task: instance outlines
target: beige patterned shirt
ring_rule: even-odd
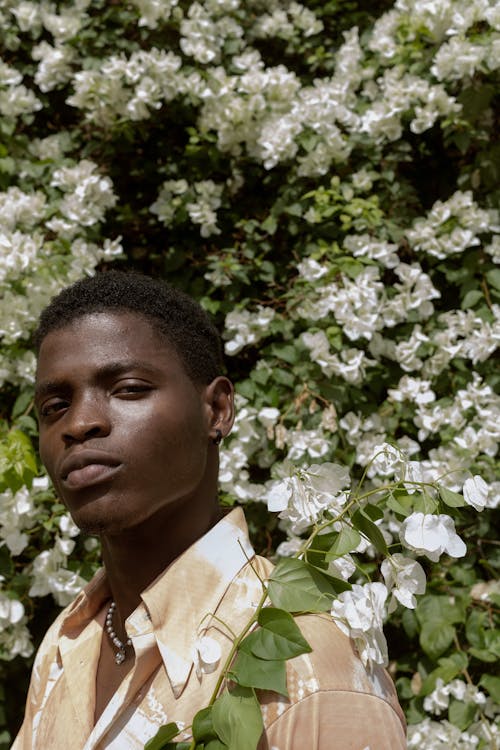
[[[188,728],[195,713],[209,702],[219,671],[201,663],[196,644],[207,635],[220,645],[222,666],[231,646],[231,631],[238,633],[253,613],[262,591],[259,579],[268,576],[272,567],[267,560],[256,557],[250,545],[242,510],[237,508],[189,548],[142,594],[142,602],[125,623],[135,651],[135,663],[94,726],[95,682],[104,620],[111,593],[104,573],[101,569],[72,604],[54,622],[41,645],[34,664],[24,722],[11,750],[141,750],[161,725],[173,721]],[[260,693],[265,729],[258,750],[403,750],[406,746],[403,716],[391,680],[383,669],[368,675],[349,641],[328,616],[306,615],[297,619],[314,652],[294,658],[287,663],[289,700],[274,693]],[[187,728],[182,739],[192,738]]]

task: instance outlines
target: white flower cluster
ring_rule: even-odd
[[[339,354],[331,353],[329,341],[324,331],[319,331],[315,333],[307,332],[301,336],[304,345],[310,350],[311,359],[316,362],[328,377],[334,374],[355,385],[359,385],[363,380],[365,373],[365,369],[367,365],[373,364],[373,360],[367,358],[364,351],[354,348],[342,349]]]
[[[28,628],[26,626],[27,621],[23,604],[18,600],[10,598],[0,589],[0,658],[4,660],[10,660],[19,655],[23,657],[29,657],[33,652],[33,646]]]
[[[30,597],[39,597],[51,594],[59,606],[67,606],[80,591],[86,582],[81,576],[65,567],[67,563],[67,556],[71,550],[69,545],[64,545],[59,539],[52,550],[46,550],[40,553],[33,561],[32,576],[32,584],[28,592]],[[63,550],[67,549],[68,553]]]
[[[454,254],[461,253],[466,249],[481,244],[478,235],[494,232],[498,234],[500,230],[500,219],[498,211],[480,209],[473,199],[471,191],[457,191],[446,201],[437,201],[433,206],[426,217],[416,220],[412,229],[407,231],[407,238],[416,250],[438,258],[442,259]]]
[[[23,32],[30,32],[35,37],[39,37],[43,29],[50,33],[56,42],[63,43],[67,41],[77,34],[87,17],[86,11],[90,4],[90,0],[77,0],[69,6],[63,7],[57,13],[53,3],[47,2],[32,2],[28,0],[22,0],[18,3],[9,1],[6,5],[10,5],[10,12],[15,16],[19,29]]]
[[[428,750],[476,750],[480,747],[487,748],[492,750],[497,747],[500,736],[498,726],[485,720],[474,723],[465,731],[460,730],[457,726],[446,720],[436,721],[427,718],[418,724],[408,725],[408,750],[420,750],[424,747]]]
[[[23,78],[19,72],[0,59],[0,113],[3,117],[15,119],[23,115],[27,115],[38,111],[42,108],[42,104],[33,91],[27,87],[21,82]]]
[[[119,117],[134,121],[150,118],[152,110],[159,109],[165,101],[170,101],[180,92],[189,90],[188,83],[180,73],[181,59],[172,52],[153,48],[149,51],[141,50],[131,54],[128,60],[124,55],[110,57],[103,62],[99,70],[82,70],[73,75],[74,93],[67,100],[68,104],[83,110],[88,120],[102,126],[106,127]]]
[[[247,345],[255,343],[268,334],[269,325],[275,317],[275,312],[272,308],[259,305],[253,313],[248,310],[236,310],[231,312],[226,316],[225,325],[226,337],[225,350],[227,354],[232,355],[236,354]]]
[[[20,348],[22,341],[29,338],[41,311],[52,297],[66,285],[94,271],[100,261],[114,259],[123,252],[119,240],[104,240],[101,246],[87,240],[87,228],[93,228],[103,220],[107,210],[115,205],[116,199],[110,178],[100,173],[95,163],[85,159],[75,163],[63,156],[71,146],[71,138],[65,133],[34,141],[30,145],[30,150],[35,157],[48,162],[42,174],[34,180],[28,180],[28,161],[24,163],[26,183],[34,185],[31,189],[12,186],[0,194],[0,338],[4,347],[17,345],[14,355],[4,348],[0,356],[0,383],[7,381],[16,384],[33,383],[34,367],[34,355]]]
[[[289,475],[275,482],[270,483],[266,494],[269,511],[280,512],[280,518],[289,522],[293,533],[299,534],[321,519],[325,509],[334,514],[340,510],[347,500],[346,488],[350,485],[349,473],[346,467],[326,462],[318,465],[314,464],[306,468],[297,470],[292,466]]]
[[[480,691],[476,686],[467,683],[460,679],[456,679],[449,683],[445,684],[441,678],[438,678],[434,690],[424,698],[424,710],[430,713],[439,715],[448,709],[451,698],[467,703],[472,703],[484,710],[486,708],[487,698],[484,692]]]
[[[323,31],[323,23],[312,11],[302,4],[297,2],[289,2],[286,7],[275,7],[269,13],[264,13],[258,17],[252,29],[252,34],[259,38],[263,38],[276,37],[288,40],[297,37],[297,31],[302,33],[306,37],[312,36]]]
[[[160,22],[168,21],[174,12],[178,4],[178,0],[133,0],[132,4],[137,7],[140,13],[138,25],[156,29]]]
[[[34,502],[31,494],[25,486],[15,494],[9,489],[0,494],[0,538],[14,556],[21,554],[29,542],[29,537],[22,531],[32,527],[36,522]]]
[[[55,535],[55,542],[52,549],[42,551],[33,559],[31,574],[31,585],[29,591],[29,596],[36,597],[44,596],[51,594],[59,606],[66,606],[74,599],[86,582],[78,573],[67,568],[68,557],[74,549],[75,544],[74,537],[78,535],[79,531],[67,513],[59,518],[60,533]]]
[[[52,46],[48,42],[44,41],[32,49],[32,57],[39,62],[35,76],[35,82],[42,92],[48,92],[64,84],[71,79],[73,71],[72,64],[76,57],[76,50],[66,45],[60,45]]]
[[[421,2],[417,0],[397,0],[394,8],[376,21],[369,44],[370,49],[379,55],[385,63],[391,64],[404,52],[403,41],[416,39],[424,30],[438,45],[431,68],[432,73],[439,81],[455,81],[460,79],[473,77],[476,72],[482,70],[496,70],[499,65],[498,51],[500,40],[498,32],[500,28],[498,6],[489,0],[440,0],[440,2]],[[489,34],[485,34],[480,44],[466,37],[478,23],[490,26]],[[404,29],[404,37],[399,33]]]
[[[185,179],[165,181],[162,185],[157,200],[151,205],[150,210],[167,226],[172,225],[182,212],[187,213],[192,223],[200,226],[200,235],[205,238],[215,234],[220,234],[220,230],[217,225],[217,211],[221,205],[224,186],[209,180],[198,181],[189,185]]]
[[[332,615],[341,629],[355,640],[363,662],[369,664],[387,664],[387,649],[382,627],[385,614],[393,612],[398,603],[413,610],[416,605],[416,596],[425,593],[426,577],[422,566],[412,557],[397,552],[387,555],[382,562],[380,571],[385,583],[353,584],[351,589],[339,595],[332,605]],[[274,470],[280,477],[266,484],[266,500],[270,511],[278,512],[291,539],[281,545],[278,552],[285,556],[299,553],[304,542],[298,536],[315,525],[331,523],[338,532],[348,529],[341,519],[349,497],[350,478],[346,467],[326,462],[322,464],[298,468],[291,464],[283,464]],[[443,554],[456,558],[466,555],[465,543],[456,532],[453,519],[448,514],[413,511],[400,523],[389,525],[392,535],[383,526],[379,527],[388,543],[392,542],[394,532],[399,532],[399,541],[404,549],[437,563]],[[376,475],[386,477],[402,483],[409,493],[413,493],[424,479],[425,467],[418,462],[409,460],[401,449],[385,443],[375,448],[370,467]],[[488,488],[481,476],[473,476],[465,481],[463,492],[464,502],[481,511],[485,505]],[[330,573],[349,581],[356,569],[349,554],[342,554],[330,564]],[[351,551],[365,550],[370,540],[362,533],[354,536]],[[428,711],[442,693],[428,697]],[[453,683],[450,689],[452,695],[461,688]],[[431,498],[435,489],[428,485],[425,489]],[[454,696],[465,701],[464,695]],[[388,609],[385,604],[390,596]]]
[[[64,218],[78,226],[90,226],[103,220],[105,211],[115,205],[116,197],[113,192],[112,181],[107,177],[103,176],[98,173],[96,164],[88,160],[83,160],[73,167],[64,167],[55,171],[52,177],[51,186],[58,188],[64,193],[59,209]],[[46,225],[55,231],[61,228],[60,223],[50,222]]]
[[[353,340],[364,338],[369,341],[374,338],[375,334],[385,328],[391,328],[417,314],[420,320],[427,320],[434,312],[432,300],[440,297],[440,293],[433,285],[430,278],[417,263],[410,265],[399,261],[393,251],[394,247],[387,243],[371,242],[364,243],[363,236],[357,238],[352,234],[348,239],[348,246],[355,247],[355,255],[377,253],[384,254],[385,264],[389,263],[399,281],[389,290],[384,286],[379,269],[374,266],[370,266],[358,274],[354,280],[349,278],[346,274],[338,274],[336,280],[315,286],[314,293],[298,305],[296,314],[305,319],[317,321],[333,315],[347,338]],[[401,351],[384,352],[385,357],[391,355],[401,361]],[[323,265],[321,275],[326,276],[330,269]]]
[[[228,15],[222,15],[218,18],[214,18],[212,13],[205,7],[196,1],[189,5],[187,17],[182,20],[180,26],[180,46],[185,55],[192,57],[201,64],[206,64],[220,61],[220,54],[223,47],[226,42],[240,39],[243,35],[243,30],[239,24]]]
[[[250,483],[248,468],[250,460],[255,453],[259,452],[261,465],[265,465],[265,455],[266,437],[271,440],[279,430],[277,423],[280,415],[277,409],[270,407],[265,407],[260,410],[255,409],[242,395],[235,394],[236,419],[231,434],[230,440],[222,445],[220,452],[219,482],[222,490],[227,492],[244,502],[249,500],[262,501],[262,485]],[[268,463],[272,461],[271,456]]]
[[[354,641],[361,659],[365,666],[371,666],[375,664],[387,665],[388,661],[387,644],[383,631],[383,623],[385,615],[385,604],[388,592],[384,584],[376,582],[362,585],[353,584],[352,590],[341,593],[332,605],[331,615],[339,628]]]
[[[439,117],[458,114],[462,109],[453,96],[448,95],[442,85],[433,85],[421,78],[404,72],[397,66],[386,70],[376,82],[369,82],[365,88],[365,95],[372,100],[371,105],[363,115],[361,121],[361,129],[377,142],[399,139],[403,132],[403,119],[409,112],[414,114],[409,126],[413,132],[419,134],[431,128]]]

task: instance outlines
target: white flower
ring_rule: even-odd
[[[58,524],[60,529],[63,534],[70,537],[74,537],[79,535],[80,530],[73,521],[69,514],[65,514],[60,517]]]
[[[193,657],[195,664],[196,670],[198,674],[203,673],[208,674],[216,670],[220,662],[221,656],[221,646],[215,639],[209,636],[201,636],[196,640],[193,651]]]
[[[415,594],[424,594],[426,586],[426,578],[424,570],[418,562],[399,553],[397,553],[383,560],[381,567],[381,571],[388,589],[392,595],[388,610],[390,614],[396,607],[396,600],[408,608],[414,609],[416,605],[416,601]]]
[[[267,335],[269,325],[275,316],[275,312],[273,308],[258,305],[254,313],[244,309],[231,311],[226,317],[225,324],[227,340],[225,346],[225,352],[229,355],[235,355],[246,346],[255,343],[261,338]]]
[[[347,497],[344,490],[349,484],[349,474],[346,467],[326,462],[320,465],[313,465],[306,469],[295,470],[292,475],[270,485],[267,497],[268,509],[272,512],[280,512],[280,518],[291,521],[292,532],[299,534],[318,521],[326,510],[333,512],[340,509],[346,501]]]
[[[414,512],[403,521],[400,532],[400,539],[402,544],[409,549],[413,550],[419,554],[425,555],[434,562],[438,561],[440,556],[445,552],[452,557],[463,557],[466,553],[466,546],[463,541],[456,533],[453,519],[445,514],[437,515]]]
[[[385,442],[374,447],[374,457],[369,471],[367,476],[374,476],[376,475],[386,477],[393,476],[395,473],[400,474],[404,471],[405,457],[402,451],[393,445]]]
[[[258,418],[261,423],[266,427],[272,427],[277,421],[280,415],[280,411],[276,408],[272,407],[263,407],[258,413]]]
[[[290,447],[286,458],[291,461],[296,461],[308,453],[309,458],[316,459],[322,457],[329,451],[330,444],[321,430],[293,430],[288,433],[287,442]]]
[[[486,482],[478,475],[474,475],[473,477],[466,479],[463,488],[463,496],[466,503],[474,508],[478,511],[482,511],[487,503],[489,488]]]
[[[328,572],[332,575],[347,581],[352,576],[356,569],[356,566],[350,554],[346,554],[331,561],[328,566]]]
[[[3,625],[8,624],[18,624],[24,616],[24,607],[20,601],[8,598],[2,594],[0,600],[0,621]]]
[[[311,282],[316,281],[328,273],[328,268],[324,265],[321,264],[313,258],[307,257],[304,260],[297,264],[297,269],[301,277],[305,280]]]
[[[362,585],[353,584],[352,590],[341,593],[332,604],[331,615],[340,629],[354,640],[363,664],[370,667],[374,664],[387,664],[388,660],[386,640],[382,630],[383,626],[384,607],[388,592],[384,584],[376,582]]]

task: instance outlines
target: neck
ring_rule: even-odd
[[[113,598],[116,603],[116,623],[123,623],[141,601],[140,595],[170,564],[220,520],[221,510],[216,500],[191,508],[188,513],[184,502],[179,508],[174,508],[158,517],[154,516],[143,524],[116,535],[105,535],[101,536],[102,548],[102,556]]]

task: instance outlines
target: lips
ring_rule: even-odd
[[[116,458],[106,453],[100,451],[82,450],[65,458],[61,465],[60,476],[64,485],[68,488],[73,489],[79,489],[111,480],[121,466],[121,462]]]

